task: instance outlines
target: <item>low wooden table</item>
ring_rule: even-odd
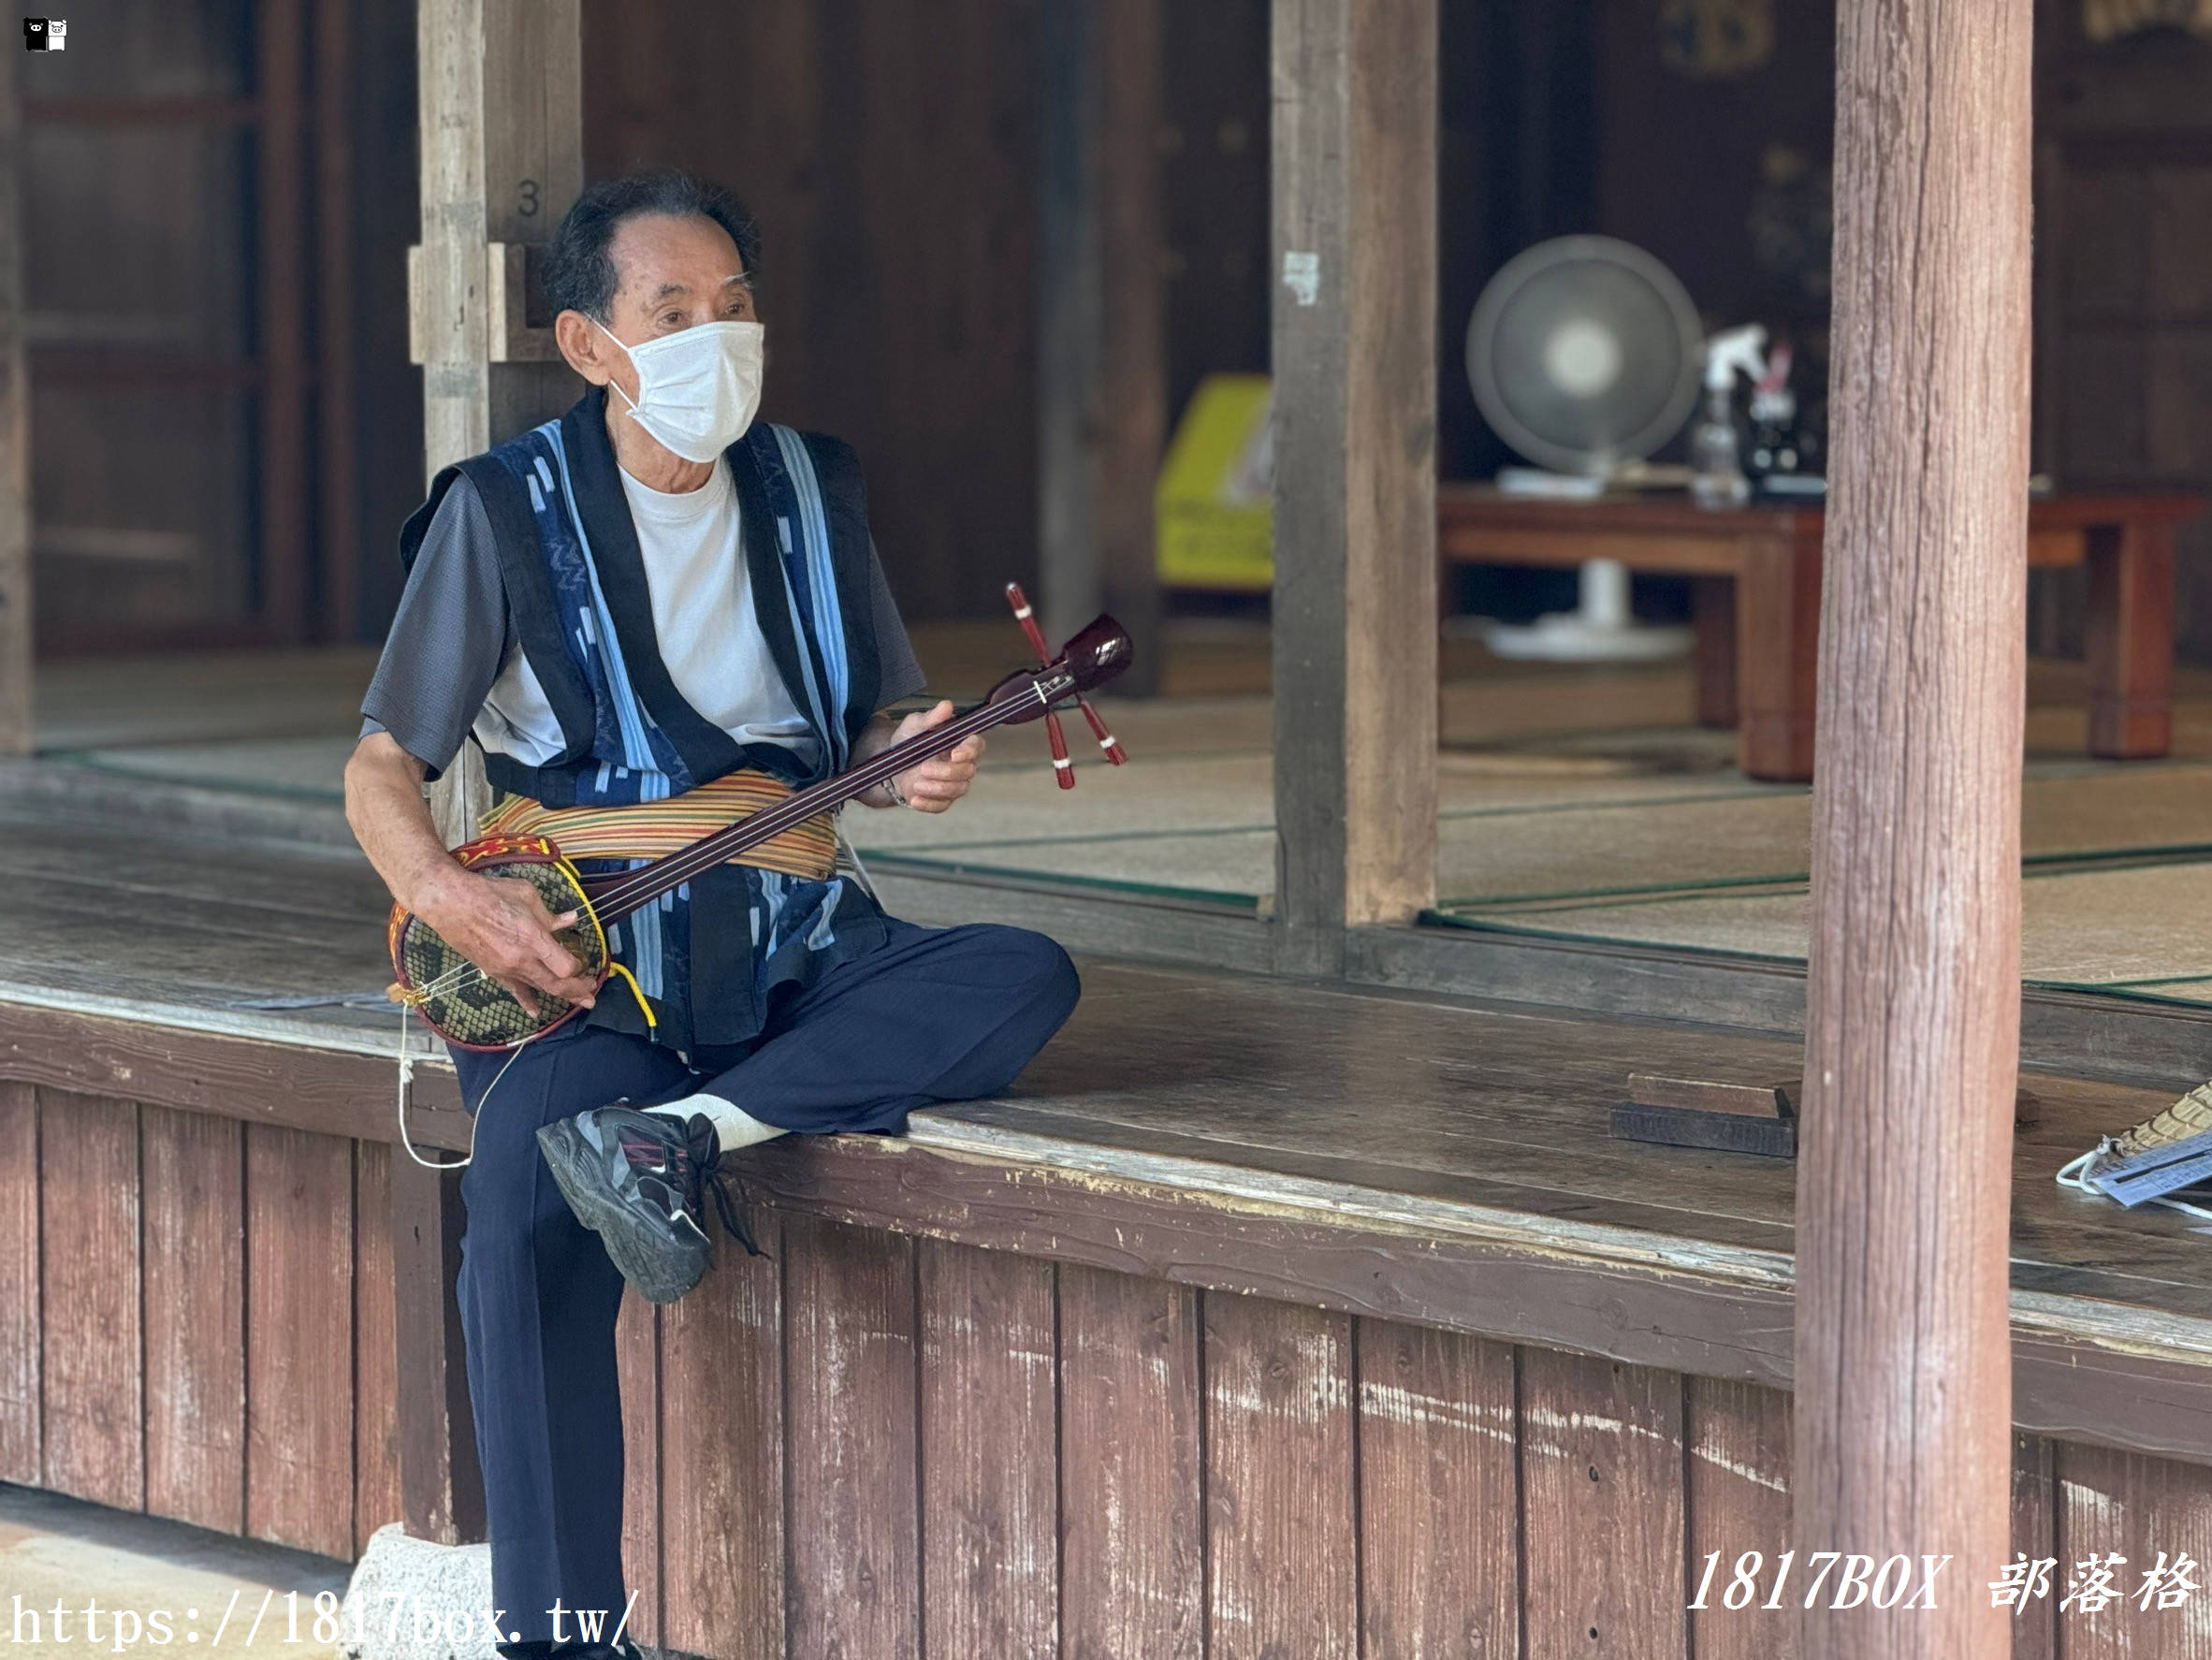
[[[1441,562],[1572,567],[1603,557],[1634,569],[1693,578],[1698,719],[1707,725],[1738,728],[1739,763],[1747,777],[1802,781],[1812,775],[1823,510],[1759,503],[1735,511],[1706,511],[1679,496],[1622,497],[1576,503],[1506,495],[1486,485],[1445,484],[1437,490]],[[2026,557],[2030,568],[2086,565],[2090,569],[2087,650],[2092,692],[2089,752],[2125,760],[2163,756],[2170,749],[2175,526],[2205,511],[2203,498],[2178,495],[2059,495],[2032,502]]]

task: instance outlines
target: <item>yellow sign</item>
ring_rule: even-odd
[[[2183,28],[2212,36],[2212,0],[2083,0],[2084,32],[2092,42],[2103,43],[2161,26]]]
[[[1163,463],[1155,494],[1157,575],[1164,586],[1219,590],[1265,590],[1272,586],[1272,472],[1271,381],[1266,375],[1217,374],[1201,381],[1182,418]]]

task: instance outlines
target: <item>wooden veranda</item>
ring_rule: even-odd
[[[1745,1551],[1773,1561],[1793,1540],[1793,1173],[1785,1163],[1609,1142],[1604,1109],[1637,1066],[1758,1080],[1794,1071],[1797,1040],[1470,998],[1087,957],[1078,1015],[1010,1099],[918,1114],[909,1138],[777,1145],[745,1168],[771,1258],[728,1258],[698,1292],[662,1313],[633,1303],[622,1323],[632,1576],[640,1639],[723,1660],[775,1654],[1768,1656],[1792,1653],[1795,1612],[1722,1600]],[[142,887],[196,893],[233,865],[229,847],[144,841],[61,811],[0,832],[8,866],[111,868],[20,921],[0,1012],[0,1478],[346,1558],[395,1518],[418,1536],[467,1538],[481,1525],[457,1344],[442,1318],[460,1217],[392,1143],[390,1018],[342,995],[376,978],[375,878],[328,849],[260,850],[259,939],[241,939],[224,906],[182,905],[153,961],[126,950]],[[2044,1175],[2114,1110],[2153,1111],[2161,1091],[2039,1071],[2040,1121],[2021,1137],[2009,1350],[2016,1381],[2007,1560],[2210,1551],[2212,1274],[2184,1230],[2107,1212],[2092,1226]],[[2060,1614],[2050,1598],[2003,1624],[2019,1656],[2202,1653],[2204,1626],[2189,1612]],[[885,881],[887,902],[924,922],[1020,914],[981,889]],[[426,1056],[416,1071],[416,1141],[451,1153],[468,1140],[451,1075]],[[1687,1608],[1714,1552],[1722,1564],[1705,1609]]]

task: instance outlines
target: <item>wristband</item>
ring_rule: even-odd
[[[895,806],[911,808],[911,804],[897,787],[895,775],[887,775],[881,781],[883,789]]]

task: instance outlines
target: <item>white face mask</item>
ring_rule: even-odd
[[[731,320],[699,325],[630,347],[594,321],[630,357],[639,379],[639,397],[634,400],[610,381],[610,386],[631,405],[630,414],[654,440],[677,456],[693,462],[710,462],[749,430],[758,409],[763,379],[764,328],[757,322]]]

